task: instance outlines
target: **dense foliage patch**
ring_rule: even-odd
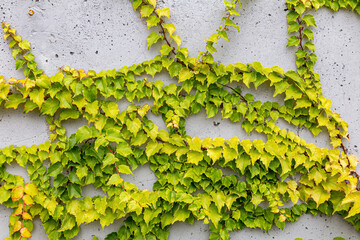
[[[268,230],[274,225],[283,229],[286,222],[296,221],[304,213],[340,214],[359,231],[360,193],[357,188],[359,177],[355,171],[358,161],[356,156],[347,154],[342,141],[348,138],[348,124],[336,113],[331,110],[331,101],[323,96],[319,76],[313,69],[316,60],[313,29],[317,25],[309,10],[327,7],[336,12],[340,7],[360,11],[359,0],[286,0],[289,38],[287,47],[295,49],[297,70],[286,72],[279,67],[265,68],[258,61],[250,64],[236,63],[225,66],[216,62],[213,57],[219,39],[229,41],[227,31],[240,28],[232,20],[242,5],[239,0],[226,1],[222,24],[206,41],[206,51],[200,52],[197,58],[190,58],[170,20],[170,9],[158,8],[156,0],[136,0],[131,3],[152,31],[147,38],[148,48],[155,44],[163,44],[159,54],[154,59],[117,70],[102,71],[98,73],[65,67],[53,76],[47,76],[37,66],[28,41],[22,39],[10,25],[3,23],[4,37],[9,43],[17,70],[23,68],[25,79],[7,79],[0,77],[0,103],[2,107],[16,109],[23,106],[24,112],[38,111],[45,116],[51,132],[50,141],[31,147],[10,145],[0,151],[0,203],[13,209],[9,222],[10,239],[26,239],[31,237],[34,218],[39,215],[49,239],[71,239],[78,234],[80,225],[99,220],[103,227],[113,223],[115,219],[126,218],[119,231],[109,234],[106,239],[167,239],[170,226],[177,221],[192,223],[199,220],[210,225],[210,239],[229,239],[229,232],[249,227]],[[267,135],[267,141],[232,138],[228,139],[191,137],[185,133],[185,118],[206,108],[207,117],[211,118],[221,112],[222,117],[238,123],[247,133],[255,132]],[[307,128],[316,136],[323,131],[328,133],[333,149],[321,148],[276,125],[280,118],[295,126]],[[148,163],[157,178],[152,191],[139,190],[137,186],[122,179],[123,174],[131,174],[134,169]],[[262,84],[274,86],[274,97],[278,95],[284,98],[284,104],[257,101],[252,94],[242,94],[242,88],[258,87]],[[82,127],[68,137],[62,124],[69,119],[81,119],[88,120],[88,126]],[[5,165],[15,163],[27,169],[31,182],[26,184],[21,176],[7,173]],[[146,74],[153,77],[164,71],[179,82],[164,86],[163,81],[148,81]],[[91,184],[105,192],[106,196],[82,197],[82,187]],[[146,116],[149,111],[162,117],[168,130],[161,130]],[[130,102],[146,100],[152,103],[139,106],[132,104],[121,112],[117,103],[121,98]],[[237,175],[224,176],[223,168],[231,169]],[[292,207],[283,207],[289,200],[293,203]],[[300,176],[300,180],[295,181],[294,175]]]

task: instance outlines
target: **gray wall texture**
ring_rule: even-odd
[[[129,65],[153,58],[157,54],[158,46],[147,52],[146,41],[147,33],[146,25],[133,10],[129,1],[109,0],[0,0],[0,19],[12,24],[23,38],[30,41],[39,66],[49,75],[56,73],[61,65],[99,71]],[[340,114],[349,123],[350,141],[345,145],[350,153],[359,156],[360,138],[360,16],[344,9],[335,14],[326,9],[322,9],[314,13],[318,27],[314,29],[316,52],[318,60],[315,70],[320,74],[324,95],[333,101],[332,109]],[[233,31],[229,32],[230,43],[222,41],[217,45],[218,52],[215,56],[217,61],[224,64],[239,62],[250,63],[257,60],[267,67],[277,65],[286,70],[295,69],[295,60],[294,49],[286,49],[287,33],[286,14],[284,0],[242,0],[243,8],[239,17],[235,20],[240,26],[240,33]],[[171,19],[183,41],[183,46],[188,48],[192,57],[196,56],[199,50],[204,50],[205,45],[203,39],[211,35],[220,23],[223,6],[221,0],[158,0],[158,4],[171,8]],[[260,230],[247,229],[231,234],[232,239],[294,239],[298,237],[306,239],[332,239],[338,235],[348,239],[360,239],[360,235],[339,216],[319,216],[303,215],[298,222],[287,224],[283,231],[275,228],[266,233]],[[39,144],[49,139],[49,134],[45,118],[36,113],[23,114],[21,110],[0,110],[0,148],[10,145],[26,145]],[[253,139],[264,136],[248,136],[239,126],[217,117],[207,120],[205,112],[201,112],[188,118],[186,126],[188,135],[204,138],[208,136],[230,138],[234,136]],[[193,225],[182,223],[175,223],[171,228],[169,239],[208,239],[209,235],[208,225],[197,222]],[[101,240],[109,233],[118,229],[123,220],[119,220],[102,230],[98,222],[82,225],[80,235],[75,239],[90,239],[96,234]],[[11,77],[22,78],[21,72],[15,71],[13,59],[6,43],[0,40],[0,70],[7,80]],[[147,165],[136,169],[133,176],[124,176],[125,180],[135,183],[139,188],[151,190],[153,182],[157,180]],[[321,147],[329,147],[329,143],[323,134],[314,139],[308,130],[294,127],[280,121],[280,126],[293,131],[303,138]],[[0,205],[0,239],[8,237],[8,219],[11,211]],[[257,90],[249,90],[259,100],[272,99],[273,89],[264,86]],[[40,220],[36,219],[32,239],[47,239]],[[23,176],[25,181],[29,181],[26,171],[18,166],[8,166],[7,171]],[[68,133],[73,133],[86,122],[72,121],[67,124]],[[85,195],[92,196],[105,193],[88,186],[84,191]],[[151,116],[161,129],[166,127],[158,116]],[[157,79],[173,82],[168,75],[158,75]],[[35,13],[31,18],[27,13],[31,8]],[[126,103],[120,103],[120,108],[125,109]],[[221,123],[215,127],[214,122]]]

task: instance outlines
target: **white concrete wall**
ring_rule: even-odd
[[[152,58],[157,54],[157,47],[147,52],[146,41],[146,25],[133,10],[128,0],[0,0],[0,19],[12,24],[24,38],[31,42],[39,67],[51,75],[57,72],[57,68],[66,65],[76,68],[99,70],[118,68]],[[339,113],[349,124],[350,142],[345,145],[350,153],[359,156],[360,138],[360,17],[354,13],[343,10],[335,14],[324,8],[315,13],[318,27],[314,30],[318,62],[315,68],[321,76],[324,95],[333,101],[332,109]],[[249,63],[257,60],[267,67],[278,65],[286,70],[295,69],[294,49],[286,49],[287,36],[286,14],[284,0],[243,0],[242,15],[236,19],[240,26],[240,33],[234,31],[229,34],[231,42],[221,41],[217,47],[216,60],[224,64],[239,62]],[[205,46],[203,39],[211,35],[220,23],[223,6],[221,0],[158,0],[159,4],[171,7],[171,21],[176,25],[178,34],[182,37],[183,45],[189,49],[191,56],[196,56],[198,50],[203,50]],[[338,216],[329,217],[320,215],[316,217],[304,214],[297,223],[287,224],[284,231],[275,228],[267,233],[260,230],[247,229],[231,234],[232,239],[294,239],[298,237],[306,239],[332,239],[338,235],[348,239],[360,239],[360,234]],[[45,118],[36,113],[23,114],[21,110],[0,110],[0,149],[11,144],[28,146],[41,143],[49,139],[49,135]],[[189,117],[186,127],[188,134],[193,136],[230,138],[235,135],[241,139],[248,137],[240,127],[222,119],[218,116],[212,119],[206,119],[205,112]],[[169,239],[208,239],[209,235],[208,225],[197,222],[195,224],[177,223],[171,228]],[[21,72],[14,70],[14,63],[7,44],[0,40],[0,71],[7,79],[11,77],[22,78]],[[82,226],[80,234],[77,239],[89,239],[95,234],[102,240],[106,234],[117,230],[123,221],[119,220],[103,230],[98,222]],[[146,165],[136,170],[134,176],[125,178],[141,187],[151,189],[156,178]],[[322,137],[313,138],[307,130],[299,129],[280,123],[285,127],[297,132],[301,137],[322,147],[328,147],[328,142]],[[0,239],[5,238],[8,234],[7,224],[10,210],[0,205]],[[257,92],[250,90],[258,100],[272,99],[272,90],[262,86]],[[47,239],[39,219],[36,219],[32,239]],[[28,181],[25,170],[15,166],[9,166],[7,171],[20,174]],[[81,121],[67,123],[67,127],[72,133],[85,122]],[[90,196],[102,193],[88,186],[84,193]],[[36,13],[31,18],[28,14],[30,8]],[[158,77],[171,82],[166,75]],[[249,136],[253,139],[262,136]],[[214,126],[214,121],[221,124]]]

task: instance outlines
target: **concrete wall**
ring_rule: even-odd
[[[24,38],[30,41],[39,66],[50,75],[56,73],[59,67],[67,65],[76,68],[99,70],[118,68],[153,58],[157,53],[158,47],[147,52],[146,41],[146,24],[133,12],[130,1],[100,0],[0,0],[0,19],[12,24]],[[324,8],[315,13],[318,27],[314,30],[316,50],[318,62],[315,68],[321,76],[324,95],[333,101],[332,109],[339,113],[349,124],[350,142],[345,145],[350,153],[359,156],[360,138],[360,17],[354,13],[343,10],[335,14]],[[239,62],[249,63],[257,60],[267,67],[278,65],[286,70],[295,69],[294,49],[286,49],[287,36],[286,14],[284,0],[243,0],[242,15],[235,20],[240,24],[240,33],[233,31],[229,34],[230,42],[221,41],[217,47],[216,60],[224,64]],[[183,45],[189,49],[191,56],[196,56],[198,51],[204,49],[205,45],[203,39],[211,35],[220,23],[223,6],[221,0],[158,0],[159,4],[171,8],[171,20],[176,26],[178,34],[182,37]],[[329,217],[320,215],[316,217],[305,215],[297,223],[287,224],[284,231],[275,228],[267,233],[260,230],[247,229],[231,234],[232,239],[293,239],[297,237],[319,239],[332,239],[338,235],[349,239],[360,239],[360,234],[338,216]],[[37,113],[23,114],[21,110],[0,110],[0,149],[11,144],[29,146],[42,143],[50,138],[45,119]],[[219,116],[207,120],[204,111],[189,118],[186,125],[188,134],[192,136],[213,137],[221,136],[225,138],[237,136],[241,139],[249,137],[239,126],[224,120]],[[177,223],[171,228],[169,239],[208,239],[209,235],[208,225],[197,222],[195,224]],[[7,80],[11,77],[22,78],[21,72],[14,70],[14,63],[7,44],[0,40],[0,70]],[[117,230],[123,221],[119,220],[103,230],[98,222],[82,226],[80,234],[77,239],[90,239],[94,234],[103,239],[106,234]],[[156,178],[147,165],[136,170],[133,177],[125,176],[125,180],[133,182],[141,188],[151,189]],[[307,130],[295,128],[279,121],[280,125],[295,132],[308,141],[323,147],[330,146],[323,135],[313,139]],[[0,238],[5,238],[8,234],[7,222],[11,211],[0,205]],[[251,89],[246,91],[253,92],[258,100],[272,99],[272,90],[265,86],[256,91]],[[33,239],[47,239],[40,220],[36,218]],[[8,166],[7,171],[21,175],[28,181],[25,170],[15,166]],[[70,132],[74,132],[80,126],[87,122],[73,121],[66,125]],[[93,196],[102,193],[90,186],[84,190],[86,195]],[[168,76],[160,75],[158,79],[171,82]],[[164,124],[154,115],[153,120],[164,128]],[[36,13],[31,18],[28,14],[30,8]],[[264,136],[250,136],[251,139]],[[215,127],[214,122],[221,123]]]

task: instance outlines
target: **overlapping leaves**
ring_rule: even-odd
[[[6,108],[24,108],[24,112],[38,111],[45,116],[51,132],[50,140],[38,146],[5,147],[0,153],[1,173],[0,202],[14,210],[9,222],[10,239],[31,238],[32,218],[40,216],[49,239],[71,239],[78,234],[80,225],[99,220],[103,228],[121,217],[126,219],[119,231],[109,235],[106,239],[166,239],[171,225],[178,221],[192,222],[199,220],[210,225],[210,239],[229,239],[229,231],[240,230],[246,227],[269,230],[273,225],[283,228],[286,221],[295,221],[304,213],[340,214],[360,230],[356,166],[358,159],[341,148],[343,139],[348,138],[347,123],[330,109],[331,101],[322,96],[319,75],[312,69],[316,61],[312,28],[317,26],[314,17],[306,13],[308,9],[325,6],[337,11],[339,7],[351,8],[359,13],[358,1],[287,0],[289,33],[288,47],[296,47],[297,71],[286,72],[277,66],[268,69],[258,62],[247,64],[239,63],[224,65],[216,63],[212,54],[216,51],[215,44],[223,39],[229,41],[227,33],[232,28],[240,29],[231,17],[239,14],[240,0],[224,1],[225,7],[223,23],[206,41],[206,51],[200,52],[197,58],[189,58],[187,49],[181,46],[181,39],[176,33],[176,28],[170,21],[170,9],[159,8],[156,0],[134,0],[132,4],[152,31],[147,38],[148,48],[161,42],[160,54],[152,60],[119,69],[96,73],[64,67],[54,76],[46,76],[37,66],[28,41],[22,39],[10,25],[3,24],[5,40],[9,39],[10,48],[16,61],[16,69],[24,69],[25,79],[0,79],[0,103]],[[255,132],[266,134],[267,140],[208,138],[191,137],[186,134],[185,118],[206,109],[208,119],[219,114],[237,123],[248,133]],[[334,149],[323,149],[306,142],[295,134],[276,125],[279,117],[296,126],[308,128],[315,136],[326,128]],[[157,179],[152,191],[140,190],[134,184],[124,181],[122,177],[144,164],[149,164]],[[274,87],[274,96],[284,96],[284,104],[257,101],[252,94],[243,95],[240,88],[258,88],[262,83]],[[24,183],[22,177],[5,172],[5,164],[15,163],[26,168],[32,183]],[[166,86],[160,81],[149,81],[141,76],[145,74],[153,76],[165,70],[179,83]],[[68,137],[62,123],[68,120],[85,118],[89,124],[80,128]],[[105,196],[82,197],[82,187],[90,184],[105,191]],[[121,112],[117,103],[121,98],[131,102],[148,99],[152,103],[139,106],[132,104]],[[160,130],[147,116],[149,111],[162,117],[168,130]],[[290,200],[293,204],[292,208],[284,208],[284,204]],[[229,176],[224,175],[224,168],[235,173]],[[300,181],[295,181],[295,174],[301,175]]]

